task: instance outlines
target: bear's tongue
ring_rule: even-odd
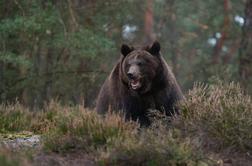
[[[133,90],[135,90],[141,87],[141,84],[139,80],[138,79],[136,80],[132,80],[131,79],[130,84]]]

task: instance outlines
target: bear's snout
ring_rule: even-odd
[[[128,71],[127,74],[128,79],[130,80],[134,80],[139,78],[140,76],[140,72],[138,67],[134,65],[135,66],[131,66]]]
[[[135,79],[137,77],[133,75],[135,74],[128,72],[127,75],[127,77],[131,80]]]

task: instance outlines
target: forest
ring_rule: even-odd
[[[216,1],[208,0],[203,2],[196,0],[189,1],[161,0],[144,1],[140,0],[134,1],[127,0],[109,1],[70,0],[56,1],[51,0],[45,1],[38,1],[29,0],[17,1],[13,0],[9,1],[1,0],[1,14],[0,35],[1,39],[0,50],[0,103],[11,102],[17,100],[32,108],[40,106],[54,98],[66,104],[83,104],[88,107],[93,107],[95,98],[102,83],[111,70],[113,65],[120,56],[120,47],[122,43],[141,45],[148,41],[157,40],[161,43],[163,55],[171,66],[179,83],[185,92],[193,86],[194,82],[200,82],[209,83],[217,77],[222,80],[228,82],[232,81],[239,82],[251,93],[251,57],[250,53],[251,37],[251,6],[243,1],[230,0]]]
[[[0,165],[14,166],[19,165],[99,165],[139,165],[154,166],[159,165],[200,166],[217,165],[221,166],[252,165],[252,0],[99,0],[0,0]],[[93,111],[98,93],[103,83],[120,56],[120,49],[122,44],[136,45],[149,45],[154,41],[159,41],[161,45],[161,53],[171,68],[185,96],[185,101],[179,105],[183,113],[179,117],[171,118],[158,115],[153,119],[153,125],[148,128],[141,128],[136,122],[126,121],[119,115],[110,113],[103,119]],[[27,142],[22,140],[33,140]]]

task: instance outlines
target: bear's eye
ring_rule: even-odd
[[[127,67],[125,68],[127,68],[131,67],[130,66],[129,62],[128,64],[127,62],[125,66]]]
[[[139,66],[143,65],[143,62],[138,62],[137,65]]]

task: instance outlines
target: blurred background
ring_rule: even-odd
[[[193,86],[194,82],[212,83],[218,79],[227,82],[233,81],[241,83],[247,93],[252,93],[251,79],[252,70],[252,0],[147,0],[0,0],[0,103],[19,101],[32,108],[39,108],[52,99],[57,100],[65,104],[83,104],[87,107],[93,107],[100,87],[120,55],[120,47],[122,43],[137,45],[148,44],[157,39],[161,44],[163,55],[172,68],[179,83],[185,93]]]

